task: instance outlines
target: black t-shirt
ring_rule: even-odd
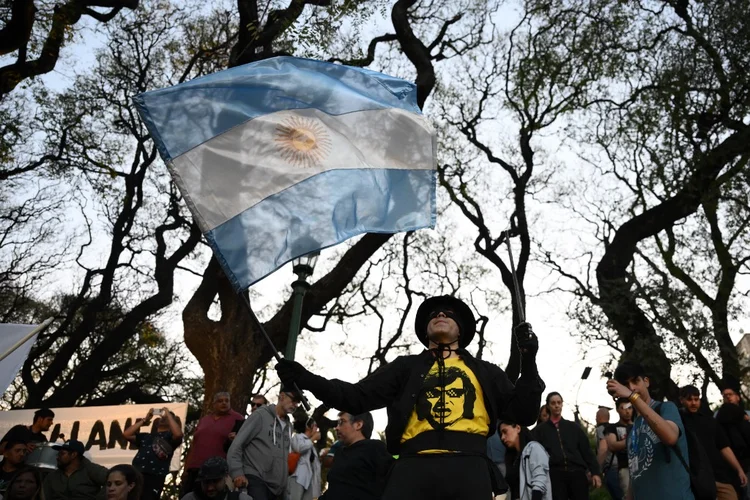
[[[2,462],[0,462],[0,493],[4,496],[10,481],[15,475],[17,471],[7,472],[2,468]]]
[[[393,458],[387,451],[384,443],[378,440],[366,439],[337,450],[331,469],[327,475],[328,489],[320,500],[377,500],[381,498],[383,491],[386,477]]]
[[[680,412],[685,428],[693,432],[705,450],[709,459],[714,475],[716,482],[727,483],[731,483],[737,478],[737,474],[726,461],[721,454],[720,450],[731,445],[725,433],[712,417],[699,412],[697,413],[692,413],[685,411]]]
[[[609,434],[615,435],[618,441],[626,441],[628,433],[632,427],[632,425],[627,425],[620,422],[613,424],[608,424],[604,429],[605,438]],[[618,469],[628,468],[628,452],[626,447],[623,451],[615,453],[618,464]]]
[[[169,466],[175,450],[181,443],[181,439],[173,440],[171,431],[162,431],[155,434],[147,433],[140,433],[136,435],[136,442],[138,447],[138,451],[132,462],[133,466],[137,468],[143,474],[157,475],[161,476],[169,473]]]
[[[2,439],[0,443],[9,441],[10,440],[21,440],[29,443],[46,442],[48,441],[47,437],[40,432],[36,433],[31,430],[30,426],[20,425],[16,425],[10,429]]]

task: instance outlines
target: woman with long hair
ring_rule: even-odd
[[[543,446],[534,440],[530,431],[526,428],[509,419],[503,419],[499,426],[500,437],[506,447],[506,477],[509,487],[509,500],[552,500],[552,495],[549,472],[549,457]]]
[[[141,500],[143,484],[143,477],[139,471],[131,465],[127,464],[120,464],[112,467],[109,471],[106,483],[106,492],[107,500]]]
[[[138,450],[132,463],[143,476],[143,486],[142,499],[147,500],[159,500],[164,486],[165,479],[169,471],[169,467],[176,448],[182,443],[183,435],[182,426],[179,418],[165,407],[161,409],[150,409],[145,418],[137,421],[123,432],[123,436],[129,441],[137,444]],[[140,432],[142,427],[150,426],[153,416],[156,416],[151,432]]]
[[[41,474],[38,469],[31,467],[24,467],[18,471],[9,482],[6,491],[5,500],[41,500],[42,496],[41,490],[42,482]]]
[[[317,425],[314,419],[310,418],[305,421],[295,421],[295,434],[292,438],[291,443],[292,451],[299,453],[299,458],[294,472],[290,474],[288,482],[288,499],[293,500],[309,500],[319,497],[321,492],[321,466],[317,451],[314,446],[315,441],[319,440],[321,436]]]
[[[550,414],[549,409],[546,404],[541,405],[541,406],[539,411],[537,420],[536,425],[539,425],[544,423],[548,421],[550,417]]]

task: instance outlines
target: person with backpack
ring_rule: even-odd
[[[683,423],[676,405],[671,402],[660,403],[651,398],[649,391],[650,379],[640,363],[625,360],[615,369],[614,378],[606,383],[607,392],[615,398],[628,398],[637,413],[627,443],[630,474],[630,495],[635,500],[696,500],[692,490],[689,463],[688,442]]]
[[[628,399],[621,398],[616,400],[616,410],[620,418],[616,423],[610,424],[604,429],[604,433],[608,449],[616,458],[610,462],[609,467],[616,468],[622,499],[627,498],[627,493],[629,489],[630,478],[628,464],[627,437],[632,429],[633,417],[632,405]]]
[[[311,500],[320,496],[321,492],[321,463],[313,443],[321,438],[318,427],[314,419],[310,418],[305,421],[301,420],[294,423],[295,434],[291,437],[291,446],[292,452],[296,453],[297,460],[294,468],[289,471],[290,475],[287,488],[288,493],[287,500]]]
[[[747,476],[730,447],[729,442],[724,432],[712,417],[700,411],[701,401],[699,389],[691,384],[680,388],[680,401],[683,408],[681,413],[686,429],[695,434],[706,452],[716,482],[717,500],[737,500],[738,496],[733,484],[744,487],[747,483]]]

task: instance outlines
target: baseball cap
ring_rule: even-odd
[[[82,457],[85,451],[85,448],[83,443],[79,441],[75,440],[69,440],[60,445],[56,445],[52,446],[53,449],[58,450],[63,450],[72,452],[76,452]]]
[[[197,478],[199,481],[220,479],[224,477],[228,474],[228,465],[225,459],[215,456],[207,459],[201,466]]]

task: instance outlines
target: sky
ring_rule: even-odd
[[[592,422],[598,405],[612,405],[612,399],[605,390],[605,382],[601,375],[602,367],[612,355],[606,347],[581,347],[576,338],[576,326],[569,319],[566,313],[571,296],[562,292],[546,293],[556,284],[548,269],[531,261],[526,282],[527,293],[527,319],[533,326],[539,338],[540,348],[537,358],[540,374],[547,385],[547,391],[560,391],[565,401],[563,416],[572,419],[577,404],[580,408],[582,418]],[[375,347],[375,325],[365,323],[345,333],[335,324],[322,333],[302,332],[297,349],[297,359],[314,372],[325,377],[354,382],[366,375],[369,357]],[[54,72],[43,78],[54,88],[63,88],[71,82],[76,72],[94,63],[94,51],[104,43],[103,38],[91,31],[86,36],[86,45],[80,44],[63,51],[65,57]],[[573,248],[577,243],[576,232],[586,230],[582,227],[571,227],[564,214],[538,205],[538,223],[533,228],[538,234],[547,233],[553,236],[555,248]],[[507,361],[511,317],[506,311],[479,311],[491,317],[488,327],[490,344],[483,359],[504,367]],[[198,283],[198,279],[186,273],[178,274],[175,290],[181,291],[159,323],[171,338],[182,339],[181,310]],[[294,276],[288,264],[252,288],[261,295],[256,308],[279,303],[289,297]],[[313,281],[320,278],[333,263],[337,249],[323,250]],[[511,298],[496,274],[490,274],[485,285],[501,291],[507,306]],[[375,414],[377,430],[383,430],[386,422],[385,410],[378,410]],[[588,380],[581,380],[581,374],[586,366],[593,368]],[[439,220],[437,228],[428,231],[445,232],[446,222]],[[736,343],[742,335],[738,324],[732,332]],[[61,277],[56,286],[63,287],[71,281]],[[504,10],[497,15],[503,15],[505,23],[512,12]],[[473,228],[466,226],[461,231],[468,235],[473,234]],[[422,347],[414,340],[413,352],[418,352]],[[711,395],[714,401],[718,400],[718,392],[714,390]],[[197,362],[191,367],[200,374]],[[439,189],[439,196],[446,197],[445,193]],[[413,324],[413,316],[406,324]]]

